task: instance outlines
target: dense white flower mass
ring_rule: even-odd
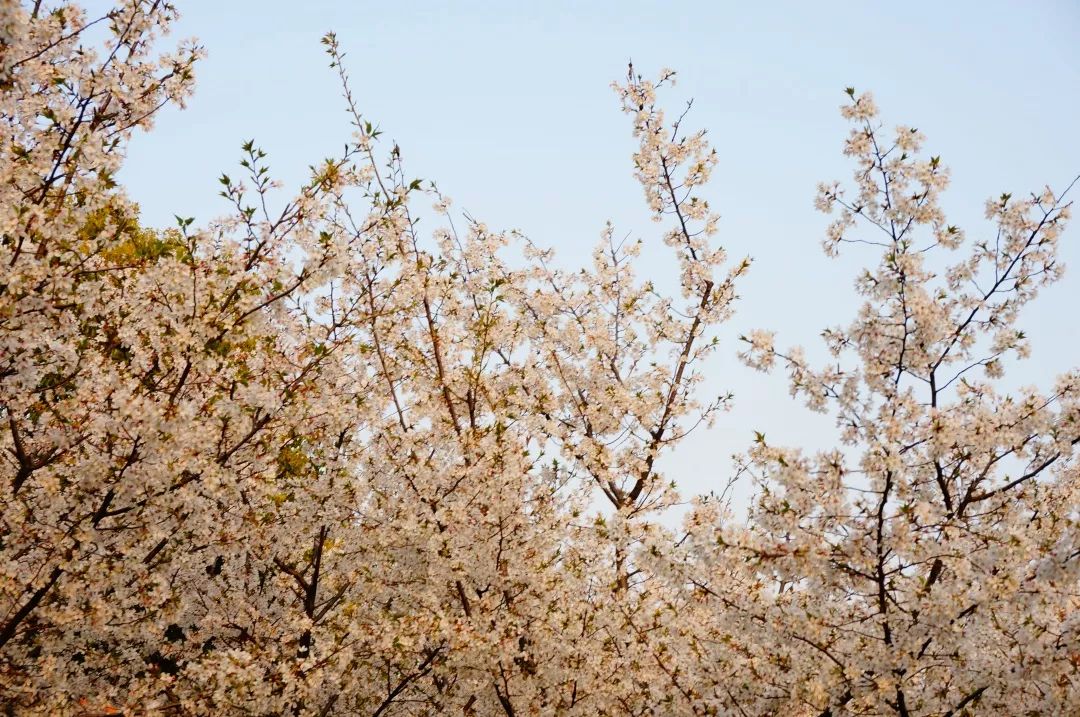
[[[719,160],[704,131],[689,131],[656,103],[673,70],[650,82],[633,72],[614,87],[638,144],[632,166],[679,275],[679,289],[667,296],[641,268],[639,243],[607,224],[586,270],[555,269],[551,250],[456,213],[432,183],[415,179],[355,103],[335,36],[323,38],[354,126],[343,154],[314,163],[309,180],[286,199],[254,142],[243,144],[240,175],[219,178],[228,214],[202,227],[180,217],[176,229],[146,229],[115,178],[132,132],[148,129],[159,108],[188,98],[202,49],[191,40],[164,54],[155,48],[178,14],[163,0],[124,0],[98,19],[73,4],[0,0],[0,696],[7,714],[318,715],[1024,715],[1080,713],[1080,370],[1012,393],[999,382],[1009,357],[1029,354],[1018,311],[1061,274],[1055,247],[1070,213],[1065,193],[1005,194],[986,203],[987,227],[966,231],[949,223],[939,203],[949,173],[915,128],[884,129],[871,96],[853,91],[841,114],[853,125],[842,150],[856,166],[852,183],[821,183],[815,206],[835,216],[824,241],[828,253],[868,243],[876,262],[856,279],[863,302],[849,325],[822,333],[832,360],[819,368],[764,329],[748,333],[742,359],[757,369],[784,368],[794,397],[835,418],[843,444],[803,449],[774,446],[760,433],[733,475],[756,485],[750,517],[738,520],[723,497],[694,498],[678,532],[661,518],[683,500],[656,460],[730,400],[704,401],[697,389],[750,260],[730,260],[716,242],[717,215],[702,193]],[[421,230],[415,212],[434,206],[440,226]],[[501,250],[519,246],[525,261],[504,261]]]

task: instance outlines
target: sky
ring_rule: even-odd
[[[734,409],[691,437],[662,466],[687,495],[721,489],[730,473],[730,455],[747,447],[758,430],[772,443],[817,451],[834,445],[831,419],[810,413],[790,399],[783,375],[761,375],[737,362],[737,336],[757,327],[776,331],[778,346],[804,345],[811,357],[820,356],[820,330],[851,321],[859,304],[851,286],[859,267],[877,262],[872,252],[850,250],[839,260],[826,258],[819,247],[828,218],[812,208],[817,181],[849,178],[851,168],[840,151],[848,127],[838,114],[846,87],[873,91],[887,125],[915,125],[927,136],[926,150],[952,169],[953,184],[942,202],[951,220],[975,239],[990,233],[982,208],[987,197],[1065,187],[1080,171],[1080,3],[1073,0],[934,2],[568,2],[519,3],[291,0],[178,0],[183,17],[173,35],[198,37],[209,54],[197,71],[198,88],[186,111],[163,111],[152,134],[134,139],[121,177],[149,225],[170,226],[178,214],[204,222],[226,211],[215,177],[236,170],[241,143],[252,138],[266,151],[274,175],[293,188],[305,179],[308,166],[339,152],[351,133],[337,83],[318,39],[329,29],[338,34],[362,112],[398,144],[411,175],[434,180],[455,204],[494,228],[517,229],[557,251],[563,265],[583,266],[606,221],[657,248],[660,240],[632,174],[633,139],[609,82],[624,77],[628,59],[646,76],[668,66],[678,71],[678,85],[662,99],[673,112],[694,98],[687,126],[707,128],[721,162],[705,195],[722,216],[718,240],[734,258],[750,255],[755,263],[740,287],[737,316],[718,330],[724,347],[708,365],[703,394],[735,393]],[[1033,342],[1032,358],[1015,368],[1012,382],[1048,386],[1053,375],[1080,364],[1080,225],[1061,240],[1067,275],[1029,307],[1022,321]],[[647,274],[662,251],[646,251],[640,271]]]

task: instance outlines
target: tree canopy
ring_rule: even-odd
[[[665,113],[657,98],[675,72],[647,80],[633,69],[613,88],[638,144],[631,165],[680,279],[668,295],[609,223],[587,268],[557,269],[548,248],[457,213],[433,183],[415,178],[354,98],[336,37],[323,38],[352,126],[343,153],[313,163],[308,181],[289,192],[273,179],[264,150],[244,142],[239,175],[219,177],[226,213],[203,226],[179,216],[175,228],[146,228],[116,178],[132,133],[149,130],[158,110],[189,98],[202,49],[195,42],[159,49],[178,12],[164,0],[123,0],[95,19],[74,3],[0,1],[0,697],[9,714],[598,715],[863,715],[1064,714],[1080,711],[1080,370],[1013,392],[1000,382],[1009,358],[1029,353],[1019,311],[1062,272],[1055,250],[1070,213],[1066,190],[991,198],[982,228],[953,226],[940,206],[949,171],[913,127],[886,128],[870,94],[848,89],[846,154],[855,168],[851,181],[820,184],[817,207],[834,217],[823,244],[830,255],[859,243],[871,259],[854,284],[862,303],[846,325],[822,333],[832,360],[819,367],[763,329],[740,338],[747,364],[785,371],[794,397],[835,418],[842,439],[834,446],[777,447],[760,432],[731,477],[756,486],[747,516],[738,515],[727,494],[694,497],[679,529],[665,518],[684,498],[655,462],[731,399],[707,400],[698,389],[710,355],[735,343],[723,330],[750,262],[724,253],[705,188],[719,161],[705,132]],[[432,204],[439,222],[418,221]]]

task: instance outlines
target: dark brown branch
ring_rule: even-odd
[[[41,601],[59,579],[63,571],[58,567],[53,569],[47,582],[35,591],[30,598],[16,614],[6,622],[0,632],[0,649],[15,635],[20,623],[35,610]]]

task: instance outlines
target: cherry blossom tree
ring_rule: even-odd
[[[1008,395],[994,386],[1008,353],[1027,353],[1017,310],[1060,273],[1054,249],[1069,207],[1060,193],[991,202],[988,213],[998,232],[954,266],[938,269],[932,257],[966,244],[936,204],[948,176],[938,159],[917,160],[921,135],[904,127],[886,147],[869,96],[854,97],[845,114],[857,124],[844,150],[858,163],[854,193],[825,184],[818,205],[841,212],[826,245],[868,240],[884,247],[882,263],[858,282],[867,302],[852,327],[825,332],[829,347],[850,366],[815,371],[798,351],[778,352],[766,331],[750,335],[746,359],[760,368],[783,362],[797,396],[837,415],[845,444],[812,457],[757,441],[739,469],[760,484],[747,522],[714,498],[698,499],[679,532],[664,517],[682,498],[657,459],[729,403],[702,399],[698,385],[749,260],[730,260],[716,244],[717,218],[701,191],[719,161],[705,134],[666,116],[655,96],[675,75],[651,82],[633,71],[615,89],[638,144],[632,163],[679,278],[671,296],[635,271],[640,244],[607,225],[587,270],[558,269],[551,250],[456,213],[433,183],[416,178],[355,101],[337,38],[323,38],[353,132],[342,154],[313,164],[308,181],[288,195],[253,140],[243,144],[239,171],[219,177],[225,214],[201,227],[180,216],[174,229],[147,228],[115,179],[132,133],[149,129],[158,109],[189,97],[201,48],[191,40],[164,54],[157,47],[178,13],[163,0],[124,0],[96,19],[72,3],[0,1],[0,101],[4,146],[0,161],[0,461],[0,698],[12,714],[585,714],[870,714],[1055,713],[1078,705],[1075,609],[1077,375],[1064,376],[1051,391]]]
[[[1001,388],[1007,357],[1026,358],[1030,348],[1017,323],[1021,308],[1061,274],[1055,245],[1069,215],[1069,201],[1048,188],[1023,199],[1004,194],[986,203],[987,239],[973,240],[947,220],[938,202],[949,176],[938,156],[922,157],[923,135],[911,127],[885,131],[871,96],[848,90],[852,102],[841,110],[853,126],[843,150],[855,162],[854,185],[821,184],[816,206],[839,217],[829,226],[824,246],[829,255],[848,242],[875,246],[880,262],[860,275],[855,286],[865,300],[852,324],[822,332],[834,362],[815,369],[800,349],[777,350],[772,332],[758,331],[746,337],[745,361],[765,371],[777,363],[786,368],[793,396],[835,417],[842,444],[813,454],[770,445],[761,433],[741,467],[759,486],[748,526],[725,523],[721,505],[703,505],[691,519],[694,544],[681,559],[684,578],[707,596],[712,623],[696,634],[697,643],[735,680],[720,698],[727,711],[757,714],[789,709],[799,714],[1066,714],[1080,709],[1080,634],[1078,630],[1078,466],[1075,447],[1080,440],[1080,374],[1072,370],[1043,390]],[[717,672],[699,682],[725,682]],[[749,576],[739,560],[755,566]]]
[[[354,135],[342,156],[322,161],[294,197],[281,203],[262,149],[244,144],[241,179],[219,178],[231,213],[201,229],[182,217],[174,230],[147,231],[114,179],[131,132],[148,127],[157,109],[188,96],[200,47],[186,42],[174,53],[154,55],[154,41],[177,17],[169,3],[132,0],[93,20],[74,5],[4,5],[5,156],[2,408],[7,485],[3,499],[2,680],[4,699],[23,710],[58,713],[131,708],[153,712],[368,713],[607,711],[655,699],[637,672],[632,611],[647,609],[632,554],[653,532],[649,518],[675,498],[653,468],[658,453],[681,436],[685,417],[715,411],[694,401],[695,366],[710,349],[705,333],[728,314],[734,279],[746,266],[719,275],[723,254],[706,243],[716,224],[704,201],[690,195],[716,163],[701,134],[682,136],[653,105],[653,85],[633,75],[619,90],[642,144],[636,163],[652,209],[675,226],[666,238],[681,266],[684,297],[668,299],[630,271],[636,245],[619,246],[605,230],[591,275],[549,270],[550,253],[525,243],[532,263],[514,268],[498,258],[500,246],[524,240],[469,222],[420,233],[415,198],[449,204],[431,185],[406,176],[398,148],[380,147],[379,132],[356,108],[334,36],[324,39],[332,67],[340,72]],[[594,488],[611,500],[612,521],[591,517]],[[90,29],[108,33],[104,48],[92,45]],[[612,673],[623,675],[623,687],[608,688]]]

